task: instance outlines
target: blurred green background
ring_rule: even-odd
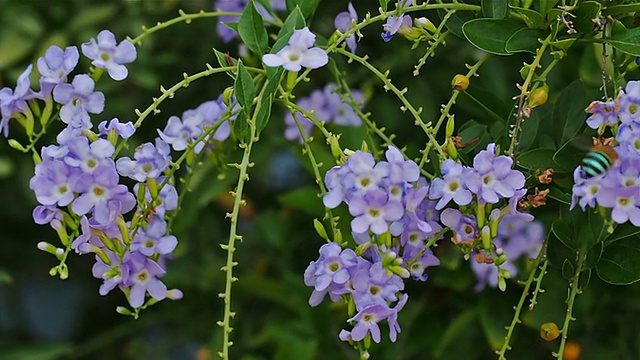
[[[31,157],[12,150],[3,139],[0,143],[0,259],[0,359],[214,359],[221,344],[221,331],[215,322],[222,318],[222,303],[217,294],[224,289],[222,267],[226,254],[218,245],[227,242],[229,224],[224,215],[230,208],[228,194],[237,173],[223,165],[239,158],[232,144],[204,161],[193,180],[173,229],[180,243],[163,281],[184,292],[183,300],[163,302],[143,312],[139,321],[116,314],[115,307],[127,301],[118,290],[102,297],[97,293],[100,282],[91,276],[92,256],[71,256],[69,279],[64,281],[48,276],[48,269],[56,264],[50,256],[36,249],[37,241],[56,241],[55,233],[47,226],[36,226],[30,217],[36,201],[27,183],[34,173]],[[255,164],[245,191],[249,206],[243,211],[240,231],[244,238],[236,253],[238,282],[233,289],[233,359],[357,359],[356,352],[337,338],[341,328],[346,327],[346,308],[326,302],[313,309],[306,302],[312,290],[303,284],[302,275],[309,262],[316,259],[323,240],[314,232],[311,219],[322,217],[324,211],[300,145],[283,139],[283,108],[274,105],[273,118],[253,151]],[[493,359],[495,347],[500,346],[522,288],[516,281],[511,281],[506,292],[490,289],[474,293],[475,277],[454,247],[445,242],[435,250],[443,265],[430,270],[427,283],[408,283],[409,302],[400,315],[401,333],[396,344],[390,343],[383,326],[383,343],[372,345],[372,359]],[[0,87],[12,87],[23,69],[42,55],[49,45],[79,45],[107,28],[119,39],[140,34],[142,25],[148,26],[175,17],[179,8],[189,12],[214,9],[212,0],[168,1],[0,0]],[[125,82],[101,81],[98,87],[107,97],[105,112],[93,118],[96,122],[117,117],[124,121],[135,120],[134,108],[145,109],[159,93],[160,83],[167,88],[181,80],[184,72],[191,74],[205,69],[205,63],[216,64],[212,47],[237,57],[238,43],[223,44],[215,34],[216,18],[178,24],[145,38]],[[378,69],[391,71],[391,77],[399,88],[409,86],[408,99],[424,109],[424,119],[438,119],[440,106],[451,96],[450,79],[457,73],[466,73],[465,63],[474,63],[484,54],[452,35],[416,77],[412,76],[413,66],[426,50],[424,46],[412,51],[408,42],[399,36],[384,44],[379,36],[381,26],[365,28],[357,53],[368,54]],[[578,298],[569,338],[583,347],[581,359],[640,359],[640,286],[613,287],[594,278]],[[528,54],[509,57],[491,57],[480,70],[480,75],[453,108],[458,124],[471,123],[489,129],[497,123],[486,107],[508,119],[522,62],[531,60]],[[539,326],[545,322],[563,323],[568,283],[551,263],[536,309],[524,312],[523,324],[515,330],[509,359],[551,359],[559,340],[548,343],[539,337]],[[364,69],[335,58],[347,70],[346,82],[366,92],[372,119],[397,136],[395,144],[406,145],[408,155],[417,157],[426,140],[410,118],[399,110],[400,102]],[[170,117],[212,99],[233,83],[227,75],[221,75],[197,81],[160,106],[162,113],[148,118],[131,143],[150,141]],[[591,92],[598,89],[599,73],[593,46],[576,46],[571,58],[555,68],[549,79],[551,104],[562,88],[579,78]],[[310,28],[321,36],[331,35],[335,14],[346,9],[347,1],[322,1]],[[299,98],[332,80],[328,69],[322,69],[311,73],[311,81],[296,90]],[[368,135],[364,129],[332,128],[333,132],[343,132],[342,144],[355,150]],[[558,207],[550,204],[536,215],[548,225],[557,217]],[[319,136],[314,148],[327,169],[332,159]],[[361,17],[368,11],[377,12],[377,1],[353,1]],[[346,209],[339,210],[345,235],[348,224]],[[42,141],[43,145],[55,142],[55,127]],[[86,71],[90,62],[82,57],[77,71]],[[12,127],[12,136],[22,140],[18,127]],[[435,24],[439,22],[437,13],[426,14]]]

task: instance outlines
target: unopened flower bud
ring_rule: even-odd
[[[227,87],[223,92],[223,103],[227,106],[229,107],[231,104],[232,98],[234,94],[234,88],[232,87]]]
[[[560,331],[556,323],[551,322],[547,322],[542,324],[540,330],[540,337],[547,341],[551,341],[555,339],[560,335]]]
[[[406,268],[399,266],[393,266],[388,268],[390,271],[399,276],[402,278],[408,278],[410,277],[410,273]]]
[[[9,139],[8,142],[9,146],[15,149],[20,151],[25,152],[27,151],[25,147],[20,144],[17,140],[13,139]]]
[[[44,251],[51,254],[56,255],[57,248],[53,245],[47,242],[42,241],[37,244],[37,248],[42,251]]]
[[[452,137],[454,132],[455,127],[455,123],[454,116],[449,116],[446,124],[445,131],[445,137],[448,139]]]
[[[122,315],[132,315],[131,311],[127,308],[122,306],[118,306],[116,309],[116,312]]]
[[[183,293],[181,290],[177,289],[170,289],[172,290],[168,290],[165,297],[171,300],[179,300],[183,298]]]
[[[329,239],[326,231],[323,224],[318,220],[316,219],[314,219],[313,223],[316,231],[320,237],[327,241],[329,241]]]
[[[428,19],[424,17],[416,18],[414,22],[415,26],[421,27],[426,29],[432,33],[437,33],[438,31],[434,24]]]
[[[530,108],[534,108],[541,105],[545,104],[548,99],[548,95],[549,87],[545,85],[536,89],[531,92],[528,98],[528,105]]]
[[[344,158],[344,154],[339,144],[339,135],[336,135],[332,134],[327,138],[327,142],[330,146],[330,149],[333,156],[337,164],[342,165],[347,160],[345,159]]]
[[[469,84],[469,79],[466,75],[458,74],[453,77],[451,84],[452,88],[457,91],[464,91],[468,88]]]
[[[482,245],[485,250],[490,250],[491,248],[491,234],[489,226],[486,225],[482,227],[481,232]]]

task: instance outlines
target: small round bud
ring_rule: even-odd
[[[166,297],[171,300],[178,300],[182,299],[183,295],[183,293],[181,290],[177,289],[170,289],[172,290],[168,290],[166,294]]]
[[[232,87],[227,87],[223,92],[223,102],[226,106],[230,106],[234,92],[234,88]]]
[[[547,322],[547,323],[542,324],[540,330],[540,337],[547,341],[551,341],[555,339],[560,335],[560,331],[558,327],[555,323],[551,322]]]
[[[579,357],[581,353],[581,346],[576,342],[567,342],[564,349],[563,354],[563,358],[566,360],[577,360]]]
[[[549,89],[547,85],[542,86],[536,89],[531,92],[528,98],[528,105],[530,108],[534,108],[541,105],[545,104],[548,99],[548,93]]]
[[[329,241],[329,239],[326,231],[323,224],[317,219],[314,219],[313,224],[315,229],[319,236],[325,240]]]
[[[464,91],[468,88],[469,84],[469,79],[466,75],[458,74],[453,77],[451,84],[452,88],[457,91]]]

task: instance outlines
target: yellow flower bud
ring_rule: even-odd
[[[541,325],[540,332],[540,337],[547,341],[551,341],[555,339],[560,335],[560,331],[558,327],[555,323],[551,322],[549,322]]]
[[[458,74],[453,77],[451,84],[452,88],[457,91],[464,91],[468,88],[469,84],[469,79],[466,75]]]
[[[534,108],[541,105],[545,104],[548,99],[548,91],[549,89],[547,85],[542,86],[536,89],[531,92],[528,98],[528,104],[530,108]]]

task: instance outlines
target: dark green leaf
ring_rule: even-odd
[[[571,280],[575,274],[575,268],[571,261],[567,259],[565,259],[562,265],[562,276],[567,280]]]
[[[463,139],[461,141],[463,145],[472,141],[477,141],[471,145],[459,150],[464,153],[468,153],[479,147],[481,148],[485,146],[491,140],[487,130],[487,126],[485,125],[479,124],[473,120],[466,122],[464,127],[461,127],[457,134],[459,136]]]
[[[613,46],[613,47],[622,52],[634,56],[640,56],[640,27],[636,27],[629,30],[623,33],[614,35],[610,38],[605,40]]]
[[[636,12],[640,12],[640,4],[625,4],[623,5],[617,5],[608,7],[602,11],[602,15],[606,16]]]
[[[540,123],[544,121],[547,118],[552,116],[552,106],[544,105],[534,109],[530,117],[523,122],[521,126],[521,130],[518,141],[518,152],[529,150],[534,143],[537,136]]]
[[[255,86],[253,80],[251,76],[244,66],[241,60],[240,62],[239,60],[237,69],[238,69],[236,78],[234,86],[236,97],[239,102],[249,113],[253,105],[253,100],[255,96]]]
[[[553,156],[553,160],[557,165],[556,169],[567,172],[573,171],[581,162],[584,157],[585,152],[581,151],[575,147],[571,141],[568,141],[563,144],[560,147]]]
[[[565,260],[574,261],[575,257],[575,251],[565,246],[553,233],[554,232],[549,232],[548,237],[547,254],[548,258],[552,265],[560,269]]]
[[[475,19],[465,23],[462,27],[464,35],[471,44],[480,49],[489,53],[500,55],[511,55],[506,50],[506,44],[511,36],[521,28],[511,21],[499,19]]]
[[[382,11],[387,11],[387,8],[389,0],[379,0],[380,7],[384,10]]]
[[[244,107],[239,112],[235,121],[233,121],[233,129],[236,137],[240,142],[245,143],[248,139],[250,134],[250,130],[248,122],[249,118],[248,119],[249,114]]]
[[[593,240],[593,244],[601,243],[610,235],[607,231],[608,227],[603,218],[600,214],[594,211],[588,211],[587,216],[589,227],[589,237]],[[591,248],[591,244],[587,244],[587,248]]]
[[[462,28],[463,24],[475,18],[471,12],[457,11],[452,13],[445,24],[446,28],[452,32],[455,35],[465,40],[465,37]],[[447,15],[447,11],[443,9],[438,9],[438,14],[442,20]]]
[[[265,8],[270,15],[276,15],[274,10],[269,0],[254,0],[258,3]]]
[[[291,11],[287,18],[286,18],[282,27],[278,33],[278,40],[288,34],[293,32],[293,30],[305,28],[306,24],[304,16],[299,7],[297,7],[292,11]],[[275,45],[272,51],[275,52],[279,51],[281,48],[276,49]],[[291,35],[287,36],[287,40]]]
[[[287,11],[292,12],[297,7],[295,6],[299,7],[305,19],[311,18],[317,7],[320,1],[321,0],[286,0],[286,5]]]
[[[632,238],[618,241],[606,247],[596,268],[598,276],[604,281],[616,285],[627,285],[636,282],[640,279],[640,243],[636,239]]]
[[[253,52],[261,56],[267,51],[268,45],[268,36],[263,19],[257,10],[252,0],[248,3],[241,16],[238,23],[238,32],[245,45]]]
[[[508,118],[512,108],[511,104],[507,104],[503,100],[499,98],[489,89],[482,88],[471,84],[467,90],[461,93],[459,99],[461,100],[468,99],[474,102],[476,106],[484,109],[491,118],[502,123]]]
[[[537,29],[524,28],[519,30],[510,37],[507,41],[505,48],[506,51],[512,53],[521,52],[525,52],[536,53],[536,49],[540,47],[540,43],[539,39],[543,39],[547,36],[547,32],[543,30]]]
[[[280,84],[285,73],[284,68],[280,67],[276,68],[267,68],[267,79],[265,83],[260,104],[260,108],[257,115],[256,120],[257,133],[259,134],[266,126],[270,120],[272,103],[279,85]]]
[[[532,28],[538,28],[542,29],[545,28],[545,24],[543,15],[536,11],[535,10],[517,7],[509,7],[521,16],[527,27]]]
[[[578,283],[578,286],[581,291],[584,291],[587,287],[590,281],[592,273],[592,271],[589,267],[589,269],[584,270],[580,275]]]
[[[597,266],[597,265],[600,260],[604,247],[602,242],[599,242],[589,249],[584,263],[583,265],[583,269],[591,269]]]
[[[585,1],[579,5],[576,15],[576,17],[573,21],[574,28],[579,32],[584,33],[590,33],[593,29],[595,24],[592,20],[599,17],[600,10],[601,8],[601,4],[595,1]]]
[[[577,39],[575,38],[570,38],[566,39],[553,41],[550,43],[553,47],[561,50],[566,51],[570,48]]]
[[[553,186],[548,188],[551,190],[547,196],[559,202],[563,203],[567,205],[571,204],[572,196],[573,195],[564,192],[556,187]]]
[[[508,0],[482,0],[481,4],[483,15],[488,18],[503,19],[506,17],[508,5]]]
[[[215,49],[213,49],[217,60],[220,67],[236,66],[238,62],[238,60],[233,58],[227,53],[223,53]],[[231,64],[229,64],[229,61],[231,61]]]
[[[640,234],[640,227],[636,227],[629,223],[625,223],[617,226],[614,231],[606,240],[607,244],[609,244],[621,240],[631,237],[638,239],[637,235]]]
[[[278,201],[284,206],[292,209],[313,215],[324,213],[324,207],[321,200],[318,196],[318,188],[316,187],[309,186],[307,187],[299,188],[288,192],[278,197]]]
[[[584,110],[595,97],[587,91],[584,85],[580,80],[576,80],[563,90],[556,102],[554,108],[553,119],[556,132],[555,135],[556,144],[559,146],[576,136],[583,127],[586,126],[585,120],[586,116]]]
[[[577,239],[577,235],[573,230],[572,224],[570,223],[571,219],[565,218],[560,218],[553,222],[551,230],[556,237],[566,246],[571,249],[577,249],[579,246],[579,240]]]
[[[535,8],[544,16],[545,15],[552,9],[553,9],[558,2],[560,0],[535,0],[534,3]]]
[[[533,170],[543,168],[554,168],[556,165],[552,158],[555,152],[554,150],[550,149],[535,149],[524,152],[517,156],[517,164],[522,167]]]
[[[447,328],[439,342],[438,346],[435,350],[436,358],[440,358],[451,346],[459,346],[454,344],[459,343],[460,336],[468,331],[469,329],[477,326],[476,322],[478,315],[476,309],[472,308],[472,309],[467,310],[457,316]]]

